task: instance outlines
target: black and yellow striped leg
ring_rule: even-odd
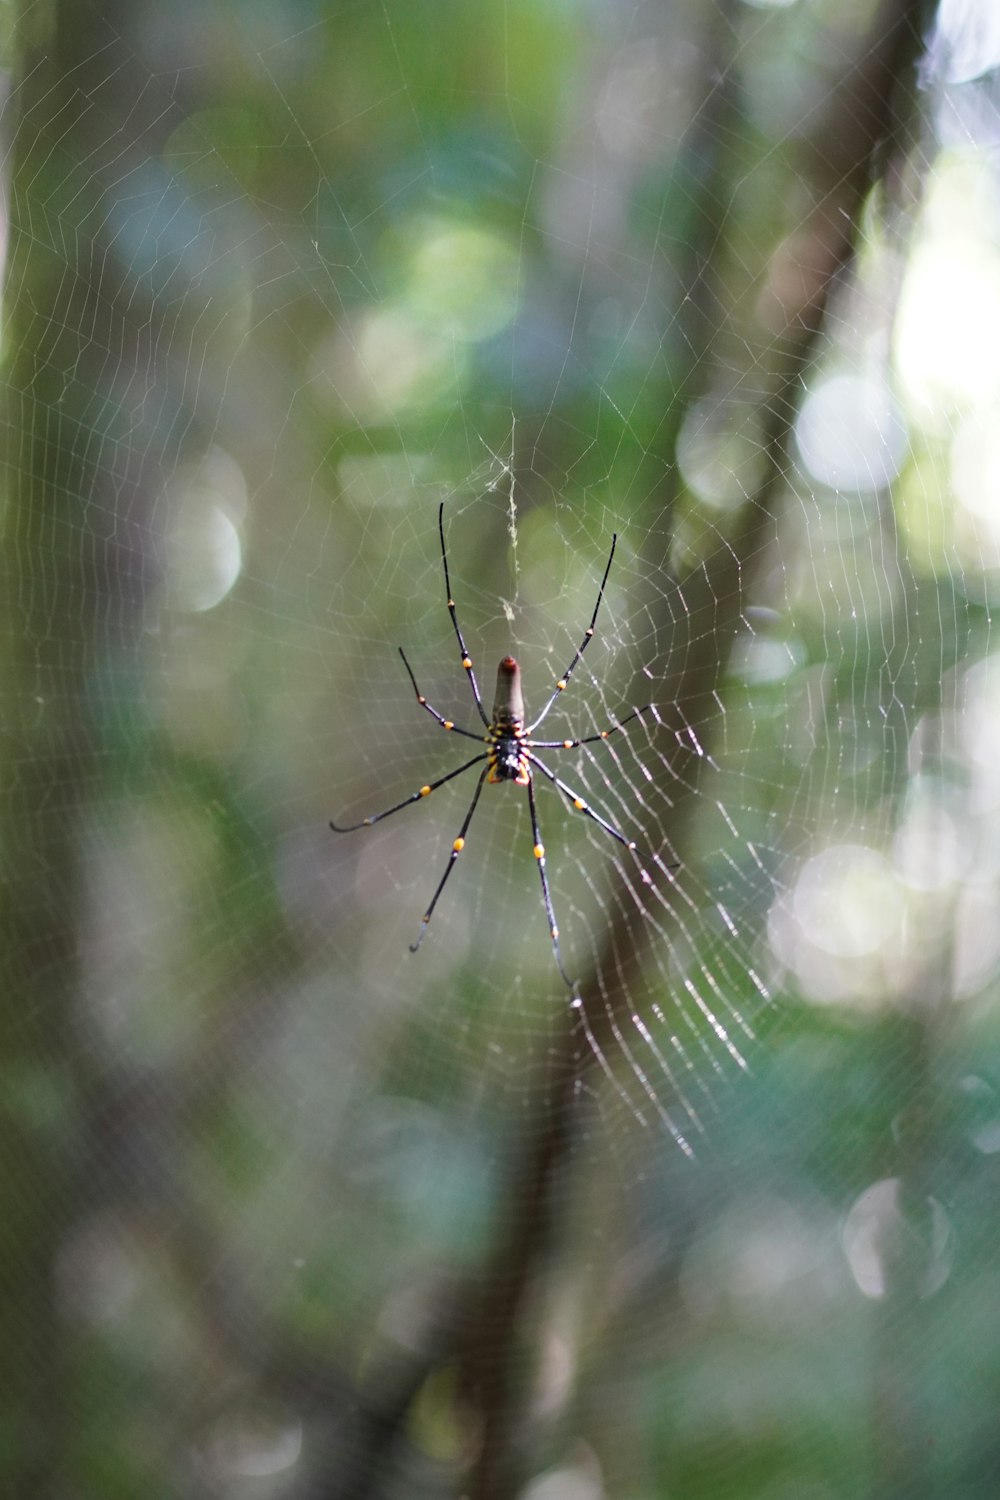
[[[533,841],[533,851],[538,867],[554,956],[561,975],[567,986],[572,989],[574,984],[570,979],[563,964],[558,940],[559,936],[545,865],[545,852],[542,844],[532,781],[528,779],[527,786]]]
[[[647,705],[642,708],[633,710],[627,716],[605,730],[593,735],[580,738],[548,742],[525,739],[523,742],[527,748],[539,748],[568,750],[584,745],[605,741],[612,735],[633,720],[637,718],[651,706]]]
[[[425,785],[397,804],[379,813],[372,815],[353,825],[338,825],[331,820],[329,825],[334,831],[349,832],[370,826],[400,810],[426,797],[440,786],[460,775],[474,765],[487,758],[486,754],[480,754],[433,782]]]
[[[451,591],[443,523],[444,502],[439,505],[439,532],[446,587],[447,605],[460,649],[462,665],[466,671],[479,714],[484,724],[489,727],[490,721],[483,706],[471,659],[467,650],[458,621],[456,608]]]
[[[483,741],[483,736],[456,726],[452,721],[448,720],[429,704],[420,691],[413,672],[401,646],[398,650],[415,692],[418,703],[428,711],[441,727],[458,735],[479,741]]]
[[[477,805],[488,770],[488,765],[481,773],[470,805],[458,835],[454,841],[447,866],[421,922],[420,929],[414,942],[410,944],[410,951],[415,953],[419,948],[435,908],[459,855],[464,847],[465,837]]]
[[[541,712],[528,728],[527,733],[531,734],[545,718],[556,700],[565,689],[574,670],[595,632],[596,621],[614,556],[617,542],[617,534],[613,535],[611,549],[590,623],[585,632],[581,643],[568,667],[556,684],[552,694]]]
[[[574,809],[581,812],[599,825],[607,833],[629,850],[636,850],[636,843],[628,839],[606,820],[593,810],[580,795],[568,786],[558,777],[534,754],[525,752],[529,761],[541,771],[558,789],[568,800]]]

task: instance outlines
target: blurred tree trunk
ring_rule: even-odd
[[[663,701],[673,703],[681,723],[695,727],[700,743],[712,746],[710,706],[724,679],[762,559],[778,522],[780,493],[805,372],[813,356],[830,300],[854,253],[859,219],[875,177],[876,152],[892,140],[911,95],[920,34],[905,0],[882,0],[816,113],[817,122],[787,165],[787,199],[806,188],[813,209],[792,238],[772,242],[765,261],[748,269],[751,285],[770,288],[775,301],[768,320],[754,311],[742,330],[739,306],[727,304],[724,267],[741,224],[720,220],[698,277],[717,289],[716,328],[707,317],[704,344],[695,343],[697,376],[707,384],[719,349],[739,328],[750,354],[746,369],[759,402],[764,461],[761,480],[714,559],[682,582],[696,646],[663,672]],[[581,1017],[593,1000],[586,1041],[572,1011],[559,1053],[553,1048],[537,1094],[533,1131],[526,1131],[511,1162],[500,1234],[480,1287],[470,1287],[466,1369],[479,1406],[484,1440],[469,1490],[476,1500],[514,1500],[523,1484],[526,1390],[527,1310],[537,1320],[532,1294],[541,1286],[577,1132],[580,1075],[595,1070],[598,1057],[614,1050],[616,1023],[625,1029],[653,930],[638,907],[622,904],[606,933],[600,972],[581,981]],[[731,202],[740,170],[736,160],[724,162],[708,201]],[[675,789],[673,848],[682,848],[692,788]],[[735,141],[752,141],[754,132],[735,110],[725,119]],[[675,435],[684,403],[677,401],[666,427]],[[734,63],[727,57],[717,71],[723,82]]]
[[[74,1448],[71,1396],[73,1339],[61,1305],[72,1298],[68,1234],[100,1200],[99,1118],[73,1038],[79,1019],[79,915],[87,881],[80,826],[84,800],[100,775],[102,681],[126,672],[140,648],[143,605],[155,568],[149,553],[149,510],[163,451],[147,439],[158,374],[154,353],[161,329],[114,256],[105,173],[120,180],[138,149],[146,156],[149,131],[163,132],[168,122],[126,40],[126,11],[73,2],[43,10],[25,5],[15,29],[17,75],[8,110],[10,236],[4,311],[3,453],[5,477],[2,564],[6,646],[2,676],[4,728],[2,949],[7,977],[0,1013],[0,1066],[4,1080],[4,1148],[0,1158],[0,1274],[9,1310],[2,1346],[0,1393],[5,1493],[37,1496],[59,1490]]]

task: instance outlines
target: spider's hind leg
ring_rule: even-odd
[[[466,835],[478,802],[489,768],[488,763],[480,774],[472,800],[458,835],[453,843],[448,863],[421,922],[417,937],[410,945],[410,951],[415,953],[419,948],[436,905],[458,858],[464,847]]]
[[[527,788],[533,839],[533,851],[538,867],[554,956],[561,976],[569,989],[574,989],[574,982],[569,977],[562,960],[559,944],[559,931],[555,916],[545,865],[545,853],[541,838],[534,793],[533,783],[529,775],[527,782]]]

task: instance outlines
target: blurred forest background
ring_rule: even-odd
[[[4,39],[2,1007],[0,1011],[0,1492],[65,1500],[469,1497],[473,1500],[993,1500],[1000,1484],[1000,673],[990,623],[1000,578],[1000,30],[991,4],[873,0],[35,0],[0,17]],[[468,758],[416,703],[397,646],[434,707],[466,729],[478,724],[446,609],[436,517],[443,503],[454,597],[488,707],[497,659],[515,649],[536,714],[581,640],[616,532],[619,540],[594,640],[544,727],[553,741],[594,734],[651,705],[605,744],[549,753],[567,783],[638,847],[630,853],[535,775],[569,991],[554,967],[522,791],[489,786],[419,954],[407,952],[475,788],[471,775],[372,829],[330,831],[393,805]]]

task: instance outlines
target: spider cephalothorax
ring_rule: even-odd
[[[539,870],[544,903],[555,960],[567,985],[572,983],[562,962],[534,795],[533,768],[553,784],[575,810],[583,813],[626,849],[635,850],[636,845],[587,804],[585,800],[558,777],[535,753],[539,749],[568,750],[604,740],[646,710],[634,708],[625,718],[598,734],[556,741],[539,741],[531,738],[565,688],[593,635],[617,540],[615,535],[592,616],[574,657],[535,721],[525,727],[520,666],[512,656],[505,656],[499,663],[492,717],[487,717],[470,657],[463,638],[451,592],[441,504],[438,519],[448,607],[465,669],[485,734],[458,727],[430,705],[420,691],[402,647],[398,649],[418,701],[444,729],[486,745],[487,749],[437,780],[423,786],[402,801],[353,825],[329,824],[337,832],[348,832],[369,826],[423,798],[475,765],[483,765],[472,800],[451,850],[448,863],[426,911],[411,951],[417,951],[439,898],[461,851],[484,784],[512,783],[527,789],[533,839],[533,851]]]

